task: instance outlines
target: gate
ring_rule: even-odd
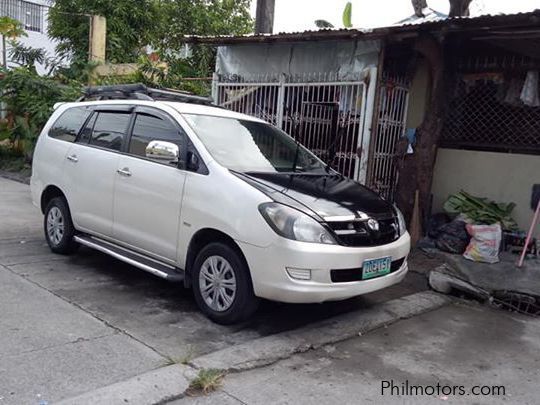
[[[365,83],[359,79],[350,81],[340,81],[332,74],[307,74],[299,76],[258,76],[247,79],[235,75],[229,76],[215,75],[213,85],[213,97],[217,104],[226,108],[263,119],[284,130],[326,162],[333,155],[332,167],[347,177],[358,179],[359,159],[357,152],[361,144],[365,116],[366,98]]]
[[[376,114],[374,118],[375,129],[372,134],[371,145],[372,150],[369,161],[368,178],[367,185],[388,200],[393,201],[397,182],[397,156],[395,148],[399,138],[405,134],[409,95],[409,83],[404,77],[384,76],[379,89],[380,95]]]

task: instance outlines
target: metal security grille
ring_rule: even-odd
[[[21,0],[0,0],[0,15],[4,16],[8,16],[21,22],[26,30],[38,32],[44,32],[44,12],[45,6]]]
[[[403,77],[397,76],[384,76],[380,88],[379,102],[376,119],[376,129],[372,136],[372,145],[373,153],[370,160],[370,167],[368,173],[368,186],[379,193],[388,200],[393,201],[397,181],[396,143],[405,132],[409,97],[409,81]]]
[[[492,75],[492,77],[481,76],[478,80],[465,76],[459,80],[445,120],[444,130],[442,135],[441,146],[497,151],[535,153],[540,155],[540,107],[525,106],[519,98],[519,95],[525,76],[505,81],[502,75]]]
[[[359,158],[357,154],[364,122],[365,96],[365,83],[359,80],[347,81],[338,81],[335,76],[327,74],[307,74],[299,76],[258,76],[247,79],[236,76],[216,76],[214,82],[213,96],[217,104],[232,110],[261,118],[281,128],[321,158],[326,161],[333,151],[335,155],[332,165],[334,169],[351,178],[358,178]]]

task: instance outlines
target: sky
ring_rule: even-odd
[[[275,0],[274,32],[289,32],[316,29],[314,21],[318,19],[324,19],[333,23],[335,27],[342,27],[342,12],[348,0]],[[352,0],[352,23],[354,28],[369,28],[390,25],[413,14],[413,9],[410,0]],[[473,0],[470,10],[472,15],[525,12],[540,8],[540,0]],[[443,13],[448,13],[449,5],[448,0],[427,0],[428,6]],[[252,0],[251,10],[254,17],[256,0]]]

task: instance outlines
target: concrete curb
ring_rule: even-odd
[[[188,375],[193,375],[193,369],[187,366],[176,364],[154,370],[137,376],[130,379],[97,389],[72,398],[66,399],[56,403],[58,405],[96,405],[100,404],[115,405],[123,405],[127,404],[144,405],[164,403],[169,400],[180,398],[189,385]]]
[[[197,369],[213,368],[231,372],[246,370],[267,365],[305,351],[348,339],[407,318],[439,308],[451,302],[452,298],[430,291],[426,291],[389,301],[364,311],[355,311],[312,324],[297,330],[289,331],[257,339],[195,358],[189,366],[177,364],[165,367],[142,374],[133,378],[91,391],[78,396],[60,401],[57,405],[125,405],[126,403],[140,405],[160,404],[183,397],[191,379],[197,375]]]
[[[201,356],[191,361],[190,365],[198,369],[209,368],[219,369],[231,372],[242,371],[271,364],[282,359],[288,358],[293,354],[303,352],[348,339],[389,324],[426,312],[439,308],[451,302],[452,298],[430,291],[425,291],[386,302],[365,311],[356,311],[312,324],[298,330],[289,331],[261,338]]]

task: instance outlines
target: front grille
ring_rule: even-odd
[[[372,231],[367,224],[367,220],[360,220],[333,222],[327,222],[327,224],[332,230],[339,244],[344,246],[357,247],[362,247],[377,246],[387,244],[393,242],[399,238],[399,226],[395,217],[388,217],[380,219],[376,218],[379,224],[379,231]]]
[[[335,283],[345,282],[360,281],[362,280],[362,267],[357,268],[332,270],[330,272],[331,277],[331,281]],[[403,264],[405,260],[405,257],[391,262],[391,267],[390,274],[400,269]]]

